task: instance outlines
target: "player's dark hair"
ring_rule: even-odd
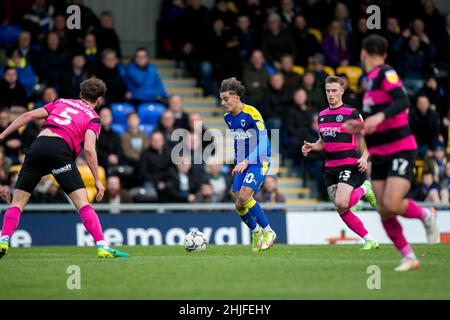
[[[93,103],[96,102],[99,97],[103,97],[105,94],[107,89],[105,84],[102,79],[92,78],[84,81],[80,84],[80,96],[84,99],[88,101]]]
[[[344,86],[345,82],[344,81],[341,77],[335,76],[328,76],[325,81],[325,84],[333,83],[337,83],[342,86]]]
[[[244,96],[245,92],[245,88],[240,81],[239,81],[234,77],[230,78],[229,78],[222,81],[221,86],[219,92],[230,92],[230,94],[234,94],[239,96],[240,97]]]
[[[388,45],[388,41],[382,36],[376,34],[372,34],[364,39],[362,43],[362,48],[370,55],[377,55],[382,56],[386,54],[387,53]]]

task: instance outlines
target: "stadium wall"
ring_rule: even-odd
[[[176,212],[163,214],[149,213],[126,213],[118,215],[104,214],[100,217],[104,230],[105,238],[113,245],[175,245],[182,244],[185,234],[192,230],[200,230],[205,234],[210,244],[226,245],[245,244],[250,244],[250,234],[248,229],[233,212]],[[359,243],[358,237],[346,227],[334,211],[320,211],[312,212],[289,211],[288,213],[280,212],[267,213],[272,226],[277,231],[278,243],[299,244],[326,244],[330,242],[343,243]],[[92,238],[85,230],[78,216],[73,213],[60,213],[56,212],[45,214],[27,214],[22,218],[20,228],[12,235],[11,246],[68,245],[88,246],[93,244]],[[373,211],[367,211],[358,215],[373,236],[382,243],[390,243],[380,222],[379,215]],[[420,221],[400,218],[407,238],[412,243],[426,243],[425,233]],[[450,211],[440,211],[438,217],[441,233],[441,239],[449,241],[450,231]],[[345,230],[345,238],[341,237],[342,230]]]

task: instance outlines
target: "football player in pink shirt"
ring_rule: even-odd
[[[24,113],[9,125],[0,135],[0,141],[30,121],[41,119],[46,119],[36,139],[31,146],[19,173],[14,192],[9,208],[5,212],[0,240],[0,259],[8,252],[10,237],[19,224],[20,217],[33,191],[43,176],[52,174],[60,186],[69,197],[80,214],[81,219],[86,229],[93,237],[96,243],[97,251],[97,256],[103,258],[126,257],[129,255],[109,247],[105,241],[98,215],[89,203],[85,186],[75,162],[77,156],[84,149],[87,163],[93,175],[97,191],[96,200],[100,201],[103,197],[105,190],[99,177],[96,147],[96,143],[101,127],[100,119],[95,109],[102,104],[106,86],[101,79],[88,79],[80,84],[80,100],[64,99],[59,99],[40,108]],[[5,192],[0,192],[5,198]]]
[[[419,268],[420,264],[410,245],[404,236],[402,227],[396,216],[401,216],[405,218],[421,220],[425,228],[428,242],[431,244],[439,242],[439,233],[436,220],[436,213],[434,209],[423,208],[406,196],[411,186],[411,182],[414,178],[413,172],[416,159],[417,145],[415,138],[409,127],[409,109],[410,101],[402,82],[394,69],[384,63],[387,56],[388,42],[384,37],[374,34],[364,39],[361,52],[361,61],[367,73],[368,83],[368,90],[364,93],[363,102],[363,112],[367,118],[364,123],[348,120],[344,127],[350,132],[355,133],[364,132],[366,142],[371,158],[371,174],[372,182],[377,201],[377,209],[381,216],[383,225],[387,234],[401,254],[403,258],[400,264],[394,271],[405,271]]]

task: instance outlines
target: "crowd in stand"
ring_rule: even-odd
[[[315,115],[327,105],[323,84],[327,75],[335,74],[345,77],[347,87],[343,101],[362,111],[362,97],[368,85],[361,68],[359,57],[362,39],[373,32],[382,33],[390,43],[388,63],[395,67],[403,81],[411,100],[410,113],[410,123],[419,145],[417,186],[413,189],[414,196],[421,199],[432,198],[436,201],[448,202],[448,196],[441,196],[443,189],[447,192],[449,179],[444,171],[449,149],[448,131],[449,127],[450,15],[439,10],[432,0],[418,0],[408,1],[408,10],[403,9],[404,3],[397,1],[384,1],[381,10],[381,30],[368,29],[366,8],[376,1],[355,1],[251,0],[216,0],[212,8],[207,8],[201,0],[169,0],[164,2],[159,21],[159,56],[177,59],[190,75],[196,78],[207,94],[214,94],[221,79],[233,76],[242,79],[247,91],[245,101],[255,106],[260,110],[270,129],[281,129],[283,159],[292,159],[300,176],[317,181],[320,197],[326,194],[321,181],[323,160],[321,154],[313,155],[312,159],[303,159],[298,151],[302,140],[313,140],[317,138],[314,120]],[[361,71],[356,79],[342,67],[354,66]],[[440,159],[439,149],[444,149],[444,156]],[[431,175],[433,183],[427,183]]]
[[[93,76],[103,79],[108,88],[105,104],[99,112],[103,126],[98,143],[99,164],[104,168],[107,179],[107,202],[218,202],[231,200],[229,167],[217,164],[197,165],[185,158],[174,166],[169,159],[174,143],[169,136],[178,128],[188,130],[184,140],[191,153],[207,144],[194,131],[194,123],[203,118],[199,113],[184,113],[182,97],[168,95],[155,67],[150,63],[147,48],[137,48],[130,62],[125,62],[111,12],[105,11],[98,16],[80,0],[62,1],[40,0],[0,0],[0,124],[2,130],[21,113],[33,108],[38,108],[60,97],[78,98],[80,82]],[[323,156],[317,153],[306,159],[300,156],[299,147],[303,140],[316,140],[317,113],[327,104],[323,84],[327,74],[336,73],[346,78],[345,102],[361,110],[362,96],[368,85],[363,74],[355,80],[351,75],[336,72],[342,66],[360,66],[359,53],[362,39],[373,31],[367,28],[366,8],[371,1],[316,1],[312,4],[305,0],[216,0],[212,8],[204,6],[202,0],[172,0],[163,2],[157,26],[157,57],[176,60],[188,76],[195,77],[206,95],[216,95],[220,80],[232,76],[241,79],[246,87],[245,102],[254,105],[260,110],[270,129],[280,129],[282,161],[291,161],[304,181],[315,181],[320,197],[324,196],[322,168]],[[411,98],[410,123],[419,145],[417,183],[413,195],[419,199],[447,203],[450,169],[447,162],[449,118],[450,15],[445,15],[430,1],[411,0],[407,6],[415,9],[406,11],[395,1],[382,8],[382,33],[390,42],[389,62],[397,69]],[[38,133],[40,124],[32,122],[0,143],[0,182],[14,187],[18,167],[22,162],[26,151]],[[138,108],[142,103],[162,103],[165,109],[156,126],[149,131],[143,130]],[[36,202],[57,202],[68,201],[50,178],[42,180],[32,198]],[[124,102],[132,104],[135,112],[128,113],[123,133],[114,128],[111,105]],[[65,8],[71,4],[80,5],[83,23],[81,30],[67,30]],[[276,189],[276,180],[270,180],[261,192],[262,201],[286,201]],[[80,157],[79,166],[86,165]]]

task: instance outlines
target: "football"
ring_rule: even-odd
[[[184,241],[184,245],[185,249],[189,252],[197,252],[206,250],[207,244],[206,238],[205,237],[203,233],[199,231],[190,231],[185,237]]]

